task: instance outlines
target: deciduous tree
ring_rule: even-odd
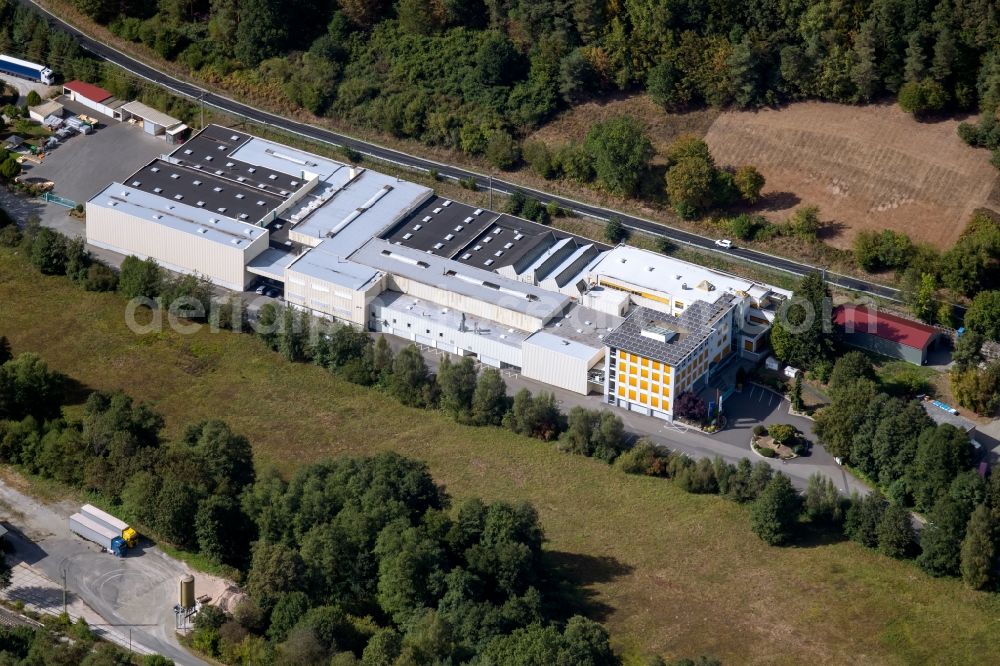
[[[754,532],[766,543],[773,546],[787,545],[792,540],[801,508],[801,499],[786,475],[779,473],[773,477],[759,497],[754,502],[751,508],[751,526]]]

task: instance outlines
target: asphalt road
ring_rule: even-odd
[[[162,86],[181,96],[201,101],[206,105],[260,124],[267,125],[326,144],[348,147],[362,154],[405,167],[425,171],[436,170],[440,176],[454,180],[473,178],[479,187],[488,187],[490,180],[485,175],[384,147],[263,111],[202,88],[164,73],[86,35],[30,0],[20,0],[23,4],[34,6],[46,17],[51,25],[72,35],[92,54],[115,64],[137,76]],[[837,286],[890,300],[899,300],[899,290],[875,283],[829,272],[791,260],[744,248],[721,249],[715,246],[714,240],[621,212],[536,190],[494,178],[491,187],[504,195],[516,189],[544,201],[554,201],[560,206],[586,216],[601,220],[617,217],[626,226],[632,229],[667,238],[676,243],[729,255],[744,261],[800,276],[812,272],[823,272],[828,282]]]
[[[183,648],[175,635],[173,605],[177,602],[178,579],[192,571],[186,565],[167,556],[157,548],[144,545],[141,539],[139,549],[122,559],[100,551],[100,547],[69,533],[67,518],[78,507],[67,502],[47,505],[25,494],[8,482],[0,482],[0,516],[13,531],[6,537],[14,551],[9,557],[12,564],[23,564],[31,569],[33,584],[17,593],[46,612],[58,612],[63,604],[59,582],[65,570],[70,608],[80,614],[79,601],[99,617],[86,616],[93,627],[108,639],[121,645],[132,645],[139,653],[161,653],[181,666],[205,666],[205,662]],[[212,577],[197,572],[196,584],[208,590]]]

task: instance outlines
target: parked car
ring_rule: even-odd
[[[715,241],[715,245],[727,249],[732,249],[732,241],[728,239],[719,239]]]
[[[273,288],[270,288],[266,290],[266,295],[271,298],[279,298],[280,294],[278,290]]]
[[[261,284],[256,288],[255,293],[259,295],[265,295],[267,289],[266,285]]]

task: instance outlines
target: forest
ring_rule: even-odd
[[[78,9],[122,38],[141,43],[191,71],[239,87],[273,91],[316,114],[336,116],[401,137],[476,154],[502,150],[563,109],[590,98],[645,90],[667,110],[681,111],[702,106],[753,108],[809,98],[854,103],[893,99],[918,116],[981,110],[990,117],[1000,100],[1000,53],[994,37],[1000,27],[994,4],[981,0],[884,0],[801,2],[692,2],[684,0],[628,0],[604,4],[580,0],[342,0],[333,2],[261,0],[73,0]],[[0,50],[22,42],[37,50],[34,36],[17,35],[20,21],[0,21]],[[981,129],[971,125],[962,136],[981,145],[995,144],[994,122]],[[0,3],[0,15],[11,14],[12,0]]]

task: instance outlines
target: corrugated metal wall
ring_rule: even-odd
[[[151,257],[165,267],[183,273],[203,275],[214,283],[229,289],[242,290],[252,277],[244,268],[250,260],[268,247],[268,234],[263,234],[242,249],[211,241],[120,211],[87,202],[87,241],[93,245],[128,255],[133,255],[143,258]]]
[[[502,306],[504,298],[515,298],[502,294],[497,294],[497,302],[487,302],[443,289],[398,276],[391,276],[390,288],[452,309],[462,311],[472,316],[495,321],[505,326],[527,331],[534,331],[540,329],[552,314],[540,312],[537,316],[518,312]]]
[[[603,350],[596,351],[594,358],[586,361],[576,357],[560,353],[534,344],[528,339],[522,344],[522,368],[521,372],[523,376],[585,395],[589,392],[588,379],[588,371],[605,355]]]
[[[285,277],[285,295],[290,303],[301,305],[313,311],[362,326],[367,326],[369,319],[368,306],[373,298],[384,290],[384,276],[363,290],[356,291],[286,268]]]

